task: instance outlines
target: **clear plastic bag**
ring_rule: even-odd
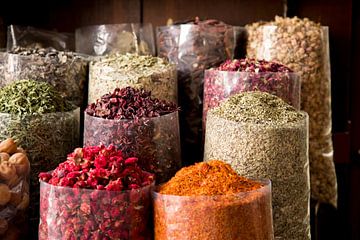
[[[180,115],[181,121],[181,128],[183,157],[187,162],[187,164],[202,160],[202,114],[203,82],[204,70],[211,67],[216,66],[225,60],[233,56],[235,45],[235,35],[233,27],[217,20],[207,20],[198,22],[167,26],[157,28],[157,43],[158,55],[167,59],[171,62],[177,64],[179,89],[179,104],[182,110]]]
[[[134,120],[114,120],[95,117],[85,114],[84,129],[84,145],[87,146],[102,144],[106,145],[113,144],[121,150],[125,157],[136,157],[139,159],[138,163],[144,170],[155,174],[157,184],[162,183],[170,179],[181,167],[180,144],[179,128],[178,111],[158,117],[138,119]]]
[[[117,53],[125,54],[126,53],[136,53],[142,55],[155,55],[155,42],[152,24],[127,23],[125,24],[112,24],[88,26],[76,29],[75,37],[76,41],[76,52],[78,52],[90,55],[100,56],[108,54]]]
[[[205,127],[207,111],[218,106],[220,102],[237,93],[248,91],[263,91],[278,96],[298,110],[300,109],[300,80],[297,74],[286,72],[263,72],[259,73],[253,72],[240,72],[222,71],[210,69],[205,71],[204,84],[204,94],[203,117],[203,126]]]
[[[119,192],[115,191],[95,190],[72,188],[56,186],[40,181],[40,213],[39,240],[83,239],[137,239],[150,240],[152,235],[150,220],[151,206],[151,196],[150,194],[153,184],[137,189]]]
[[[12,239],[23,239],[26,235],[28,217],[27,212],[29,204],[29,179],[30,165],[25,153],[24,154],[20,148],[17,148],[16,152],[12,154],[1,152],[0,169],[0,203],[1,207],[0,214],[0,239],[7,239],[6,236],[12,236]],[[4,159],[4,157],[9,159]]]
[[[147,91],[151,91],[153,97],[177,103],[178,97],[178,88],[176,68],[173,64],[170,64],[165,60],[158,58],[152,57],[145,60],[140,60],[146,58],[145,56],[137,57],[134,55],[111,55],[97,61],[91,62],[89,68],[89,77],[88,100],[89,104],[101,98],[102,95],[107,94],[117,88],[124,88],[130,86],[137,89],[143,88]],[[138,63],[138,66],[129,67],[130,63],[127,64],[126,61],[130,62],[133,61]]]
[[[61,93],[64,98],[77,106],[82,106],[85,98],[87,79],[88,61],[79,55],[71,52],[62,52],[47,50],[50,52],[38,54],[39,50],[34,50],[34,53],[28,50],[30,52],[19,54],[13,54],[4,52],[0,53],[0,87],[7,85],[16,80],[28,79],[47,82],[56,88]]]
[[[11,137],[15,139],[19,145],[26,149],[31,164],[30,185],[31,190],[30,199],[30,221],[33,227],[37,225],[39,197],[39,188],[38,173],[53,169],[66,158],[68,152],[71,152],[79,143],[79,118],[80,110],[78,108],[69,112],[64,112],[30,115],[32,114],[19,115],[15,115],[0,113],[0,139],[5,139]]]
[[[310,193],[309,170],[308,147],[308,118],[306,113],[302,113],[305,117],[297,122],[278,125],[268,125],[230,121],[215,115],[210,111],[207,118],[206,127],[204,161],[214,159],[220,159],[230,164],[239,175],[251,178],[267,178],[272,180],[272,198],[274,222],[274,227],[275,239],[286,239],[301,240],[310,239]]]
[[[165,239],[180,240],[206,239],[209,240],[227,240],[231,239],[254,240],[270,240],[274,239],[273,234],[272,219],[271,196],[271,186],[270,181],[264,181],[262,188],[233,195],[205,196],[184,196],[166,195],[156,192],[152,192],[154,210],[155,240]]]
[[[68,33],[63,33],[41,29],[35,28],[30,26],[26,26],[10,25],[7,32],[7,50],[11,50],[16,47],[33,48],[48,48],[50,47],[61,51],[65,50],[74,51],[75,49],[75,39],[74,34]]]
[[[329,203],[335,206],[337,205],[337,187],[336,174],[333,159],[333,150],[331,130],[331,87],[328,27],[323,27],[306,19],[292,18],[283,18],[277,17],[274,22],[258,24],[248,26],[249,40],[247,49],[249,57],[255,57],[271,61],[277,61],[286,65],[300,75],[301,81],[301,109],[305,111],[309,114],[310,132],[310,147],[309,151],[310,163],[311,189],[312,197],[320,202]]]

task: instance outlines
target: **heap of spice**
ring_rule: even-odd
[[[232,57],[235,45],[234,42],[234,28],[220,21],[211,19],[202,21],[198,17],[194,20],[183,22],[179,22],[169,26],[159,27],[157,30],[157,43],[158,55],[167,59],[176,64],[178,73],[179,91],[179,104],[182,109],[180,115],[183,158],[187,160],[186,164],[191,164],[202,159],[202,114],[203,84],[204,70],[218,65],[227,59]]]
[[[302,19],[297,17],[289,18],[285,18],[276,16],[274,21],[257,23],[247,26],[249,37],[247,49],[248,55],[250,57],[262,58],[271,61],[277,61],[285,64],[293,70],[298,73],[301,79],[301,109],[309,114],[309,120],[310,144],[309,153],[310,159],[311,193],[313,199],[336,206],[337,202],[337,185],[336,174],[333,159],[333,150],[331,128],[331,84],[328,29],[306,18]]]
[[[39,173],[41,184],[39,240],[76,239],[150,239],[150,232],[148,226],[150,214],[150,191],[154,181],[154,176],[141,170],[135,157],[125,158],[122,153],[112,145],[106,147],[102,145],[81,148],[77,148],[67,156],[67,160],[59,165],[54,171]]]
[[[164,59],[148,55],[146,56],[142,56],[134,54],[127,54],[123,55],[119,54],[115,54],[100,58],[102,59],[90,63],[89,78],[88,103],[94,102],[103,95],[111,91],[116,88],[124,88],[128,86],[139,89],[142,88],[148,91],[151,91],[154,97],[164,100],[175,102],[177,102],[177,79],[175,66],[169,63]]]
[[[30,178],[31,195],[30,218],[34,225],[32,229],[36,229],[37,223],[39,195],[39,188],[38,175],[40,171],[54,168],[66,155],[70,151],[78,144],[79,118],[79,109],[74,109],[73,105],[64,100],[61,96],[52,86],[47,83],[30,80],[18,80],[0,89],[0,139],[5,139],[11,137],[21,146],[26,149],[32,168]]]
[[[76,45],[76,51],[86,54],[100,56],[108,54],[117,53],[125,54],[128,53],[135,53],[141,55],[154,55],[155,53],[154,37],[152,24],[125,23],[127,24],[109,24],[88,26],[76,29],[75,35]]]
[[[25,79],[31,79],[43,82],[47,82],[60,92],[61,96],[72,103],[77,106],[82,106],[85,98],[85,92],[87,81],[87,71],[88,61],[83,57],[75,53],[66,51],[58,51],[52,48],[29,48],[17,47],[8,52],[0,54],[0,59],[2,63],[0,67],[0,86],[5,86],[12,83],[14,80]]]
[[[161,183],[170,179],[181,167],[178,110],[177,104],[151,97],[151,93],[142,89],[136,89],[129,87],[120,89],[116,88],[112,93],[106,94],[94,103],[90,104],[85,110],[84,135],[84,144],[87,146],[95,145],[101,143],[106,145],[113,144],[121,150],[126,157],[133,156],[139,158],[139,164],[143,169],[156,175],[157,183]]]
[[[20,239],[20,234],[25,234],[19,226],[23,227],[27,220],[27,214],[26,214],[29,204],[29,183],[30,163],[24,150],[16,145],[13,139],[9,138],[0,143],[0,205],[1,209],[0,216],[0,239],[7,239],[6,236],[17,236],[9,239]]]
[[[308,147],[308,118],[306,113],[298,111],[278,97],[264,92],[247,92],[234,95],[226,100],[217,107],[209,111],[206,126],[204,160],[210,160],[215,158],[222,159],[233,167],[237,173],[250,178],[271,178],[273,189],[273,205],[275,238],[284,239],[310,239],[310,224],[309,213],[310,197]]]
[[[155,239],[200,239],[217,240],[228,239],[261,240],[273,239],[271,207],[271,191],[269,182],[258,182],[239,176],[229,165],[217,160],[207,161],[180,169],[170,181],[159,187],[158,191],[153,193],[154,203],[154,211]]]

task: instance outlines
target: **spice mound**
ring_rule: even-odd
[[[260,124],[273,125],[271,124],[279,125],[298,121],[306,116],[276,96],[263,92],[243,92],[245,93],[240,93],[231,97],[225,101],[218,107],[210,111],[214,114],[233,121]]]
[[[235,194],[241,192],[245,192],[258,189],[262,187],[262,184],[252,181],[240,176],[232,169],[230,165],[217,160],[213,160],[207,162],[197,163],[192,166],[182,168],[170,181],[161,186],[159,193],[164,194],[183,196],[222,195]]]
[[[85,112],[91,116],[94,116],[109,119],[132,119],[158,117],[178,110],[178,109],[175,103],[169,102],[155,98],[151,98],[151,92],[143,89],[135,89],[131,87],[127,87],[121,89],[117,88],[111,93],[103,95],[96,103],[92,103],[86,108]]]
[[[90,104],[87,108],[85,112],[84,124],[85,128],[84,135],[84,144],[87,146],[96,145],[100,143],[106,145],[113,144],[121,150],[125,157],[136,156],[139,160],[139,164],[143,170],[156,174],[157,183],[162,183],[170,179],[181,167],[179,126],[178,113],[178,107],[173,103],[151,97],[151,93],[142,89],[136,89],[129,87],[120,89],[116,89],[111,93],[105,95],[95,103]]]
[[[264,72],[292,72],[292,70],[286,66],[276,62],[271,62],[264,60],[249,59],[245,58],[247,59],[241,59],[227,60],[218,67],[213,69],[216,69],[214,70],[227,71],[252,72],[257,72],[255,73]]]
[[[48,83],[31,80],[18,80],[0,89],[0,112],[4,113],[17,114],[24,114],[47,113],[69,111],[74,108],[71,104],[64,100],[58,92],[50,85]]]
[[[150,239],[151,233],[149,228],[150,218],[150,191],[154,183],[154,176],[141,170],[137,164],[137,158],[124,158],[121,152],[111,145],[107,146],[94,146],[75,149],[73,153],[69,154],[66,161],[62,163],[53,171],[39,174],[41,185],[39,239],[44,240],[77,239]]]
[[[273,239],[271,204],[271,195],[270,182],[266,181],[258,182],[238,176],[229,165],[217,160],[200,163],[182,169],[168,182],[161,186],[157,192],[153,192],[155,235],[155,239],[158,240],[168,239],[179,240],[205,239],[210,240],[230,240],[234,239],[251,240],[269,240]]]
[[[142,56],[135,54],[114,54],[104,57],[102,57],[97,61],[92,62],[89,67],[89,80],[88,103],[94,102],[97,99],[104,94],[118,87],[123,88],[130,86],[138,89],[142,88],[152,92],[153,96],[163,100],[172,101],[177,102],[177,83],[176,70],[175,66],[164,59],[148,55]]]

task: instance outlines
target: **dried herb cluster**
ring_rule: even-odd
[[[200,21],[197,17],[194,21],[180,22],[173,25],[157,28],[157,43],[158,55],[167,59],[171,62],[177,64],[179,88],[179,103],[182,110],[180,117],[181,119],[182,151],[184,160],[188,163],[202,160],[202,116],[203,82],[204,70],[210,67],[216,66],[225,60],[232,57],[235,45],[234,40],[234,31],[233,27],[217,20],[208,20]]]
[[[214,109],[209,111],[206,126],[205,147],[204,160],[221,159],[228,163],[241,175],[252,178],[269,178],[272,182],[273,210],[275,239],[310,239],[310,221],[309,210],[310,198],[308,144],[308,125],[306,113],[299,112],[279,98],[264,92],[247,92],[234,95]]]
[[[154,209],[155,239],[200,239],[217,240],[234,239],[257,240],[268,240],[273,239],[272,219],[271,210],[271,194],[269,182],[263,183],[254,181],[238,176],[234,170],[228,165],[220,161],[214,160],[205,163],[201,163],[181,169],[172,179],[161,187],[158,191],[153,193]]]
[[[143,88],[148,91],[151,91],[152,95],[157,98],[168,101],[177,102],[177,82],[175,66],[163,59],[151,56],[141,56],[134,54],[128,54],[124,55],[118,54],[114,54],[103,58],[90,64],[89,75],[89,80],[88,103],[94,102],[103,95],[111,91],[116,88],[124,88],[128,86],[139,89]]]
[[[301,108],[309,114],[310,132],[310,164],[312,197],[321,202],[329,203],[336,206],[337,202],[337,188],[336,175],[333,160],[333,151],[331,131],[331,98],[328,29],[320,26],[320,25],[307,19],[276,17],[274,21],[268,22],[256,23],[248,26],[249,38],[247,50],[249,57],[259,58],[268,60],[281,62],[299,74],[301,79]]]
[[[80,56],[72,52],[57,51],[57,50],[50,48],[45,49],[41,48],[28,49],[26,48],[17,47],[6,53],[0,53],[0,86],[4,86],[10,84],[15,80],[24,79],[32,79],[37,81],[46,82],[53,86],[69,101],[78,106],[83,104],[87,75],[87,60]]]
[[[39,175],[41,182],[41,201],[40,205],[41,219],[39,230],[39,239],[123,239],[149,239],[150,233],[148,225],[150,214],[150,192],[154,179],[153,175],[141,170],[135,157],[125,159],[120,151],[116,150],[114,146],[109,146],[94,146],[75,149],[73,153],[69,154],[66,161],[62,163],[51,173],[44,172]]]
[[[111,93],[105,95],[95,103],[89,105],[85,112],[85,119],[84,144],[87,146],[95,145],[101,143],[106,145],[113,144],[121,150],[125,157],[136,156],[139,160],[139,164],[143,169],[156,175],[157,183],[161,183],[171,178],[181,166],[178,109],[174,103],[167,102],[157,99],[151,98],[151,93],[142,89],[138,90],[133,88],[128,87],[123,89],[116,89]]]

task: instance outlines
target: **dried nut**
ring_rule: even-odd
[[[9,154],[5,152],[1,152],[0,155],[0,162],[8,161],[10,157],[10,155]]]
[[[12,138],[9,138],[5,140],[0,143],[0,152],[5,152],[9,154],[15,153],[17,149],[17,145],[16,144]]]
[[[8,224],[7,220],[4,219],[0,219],[0,235],[3,235],[8,229]]]
[[[18,147],[16,151],[16,153],[22,153],[26,154],[26,152],[23,148],[19,147]]]
[[[16,169],[14,165],[10,164],[7,162],[3,162],[1,163],[0,164],[0,179],[3,180],[8,181],[15,177],[16,175]]]
[[[29,196],[28,194],[24,194],[21,202],[17,207],[18,210],[25,210],[29,205]]]
[[[22,201],[22,193],[20,192],[11,192],[11,197],[9,203],[13,205],[14,206],[18,206]]]
[[[17,174],[20,176],[22,176],[28,174],[29,174],[30,167],[30,163],[25,153],[15,153],[10,157],[9,162],[10,163],[15,165]]]
[[[9,186],[10,190],[11,189],[15,187],[20,183],[21,179],[22,178],[20,178],[16,175],[15,175],[5,183]]]
[[[9,187],[5,184],[0,184],[0,205],[4,205],[8,203],[10,201],[11,197],[11,193]]]

